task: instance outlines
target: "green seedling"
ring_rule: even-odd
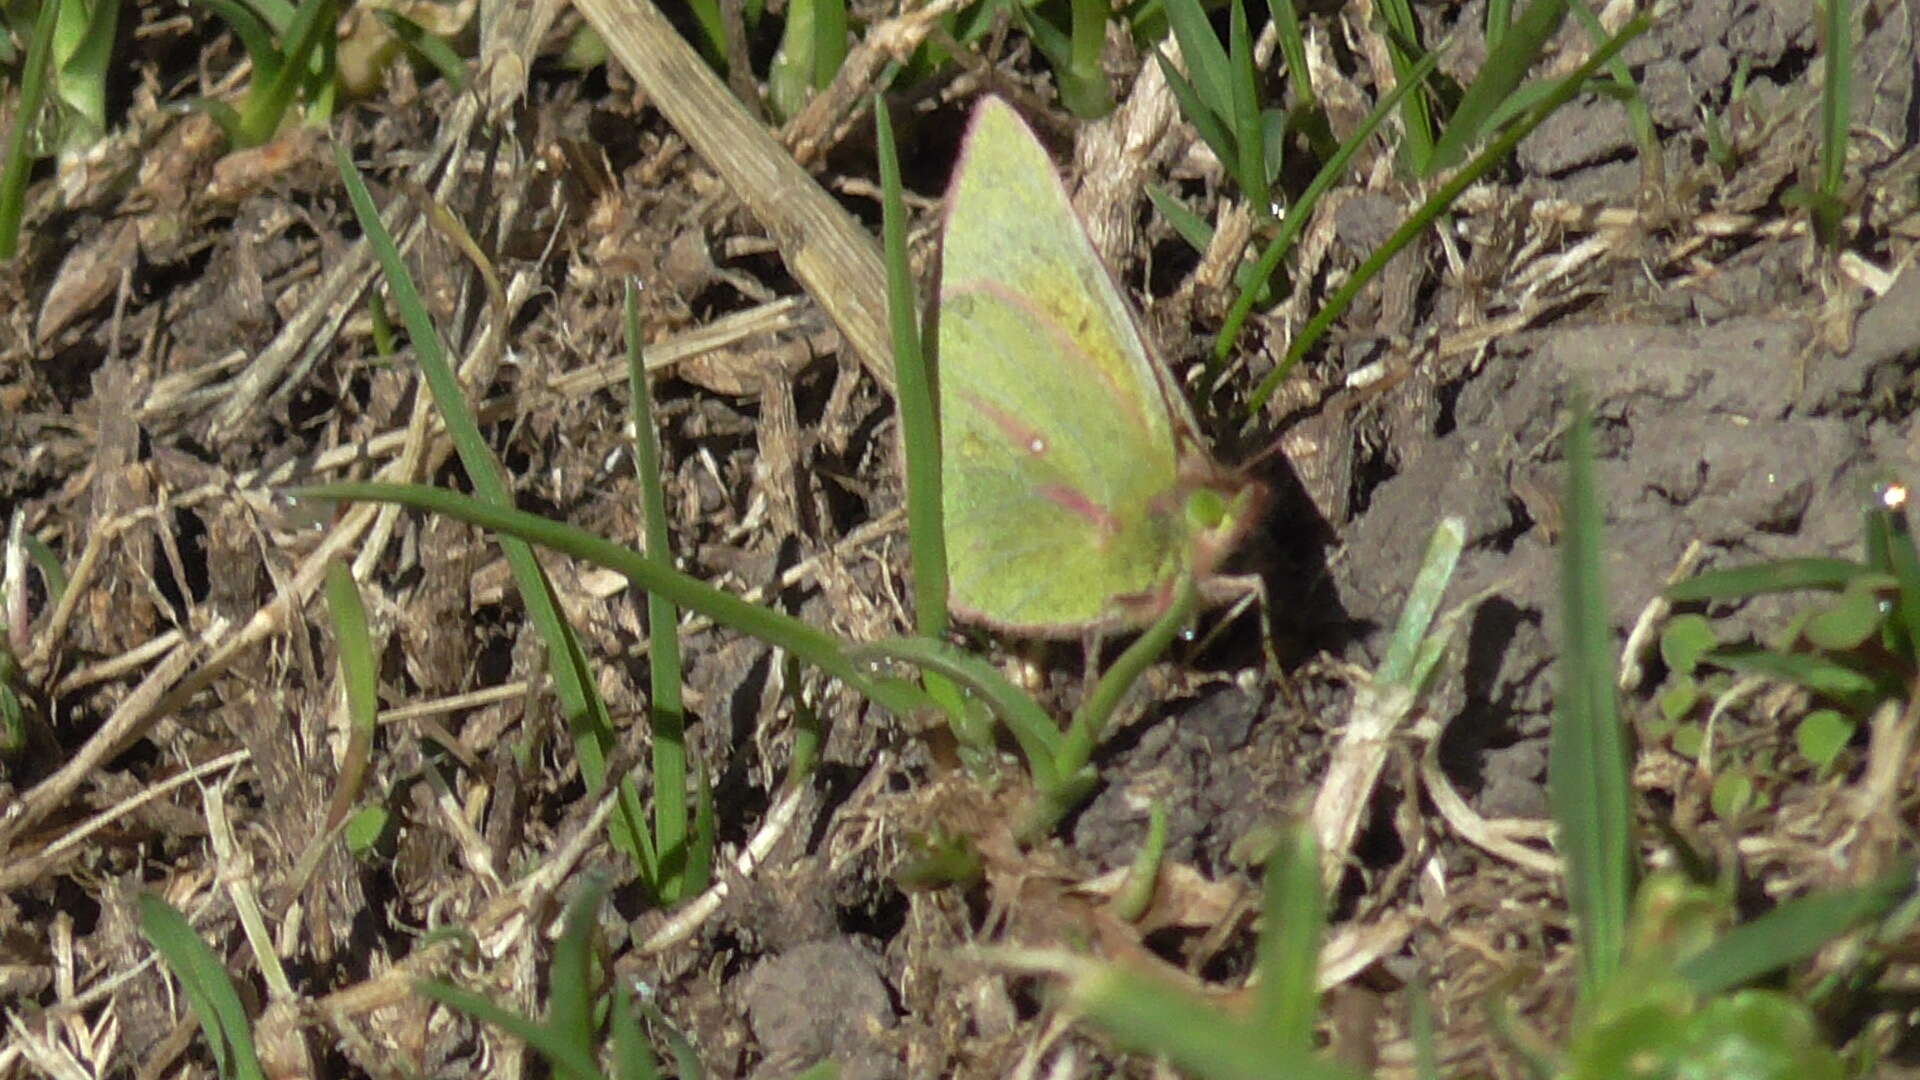
[[[502,1007],[482,995],[446,983],[425,981],[415,984],[419,994],[507,1032],[526,1043],[564,1080],[656,1080],[662,1074],[646,1037],[645,1024],[652,1024],[669,1046],[680,1080],[695,1080],[706,1075],[696,1052],[650,1001],[638,1000],[628,986],[616,983],[608,992],[609,966],[594,944],[594,931],[605,887],[590,885],[568,906],[563,929],[544,981],[548,989],[548,1016],[542,1021]]]
[[[1009,968],[1063,978],[1073,1010],[1123,1046],[1170,1061],[1185,1073],[1203,1080],[1267,1080],[1276,1076],[1315,1080],[1357,1077],[1361,1074],[1326,1059],[1315,1050],[1314,1030],[1318,1009],[1318,955],[1326,924],[1316,848],[1304,830],[1290,830],[1268,861],[1265,878],[1262,931],[1244,1015],[1222,1007],[1218,1000],[1134,967],[1056,952],[1012,951],[991,954]]]
[[[703,891],[710,882],[714,842],[714,808],[704,769],[698,770],[695,816],[690,829],[686,811],[688,797],[678,612],[670,600],[652,593],[648,594],[648,622],[650,637],[651,740],[654,792],[654,830],[642,840],[642,880],[663,903],[676,903]],[[636,476],[641,489],[646,551],[665,561],[671,556],[660,447],[652,412],[652,395],[642,353],[636,290],[630,281],[625,289],[624,310]]]
[[[0,259],[12,260],[18,249],[18,235],[25,203],[25,191],[29,173],[36,156],[32,150],[32,134],[46,97],[60,6],[52,0],[43,0],[33,25],[21,72],[18,104],[8,136],[5,160],[0,166]]]
[[[332,0],[301,0],[299,8],[289,8],[284,1],[248,3],[244,0],[196,0],[222,18],[241,41],[253,65],[252,80],[238,109],[225,102],[203,99],[197,102],[220,126],[234,148],[258,147],[273,138],[297,97],[306,100],[309,119],[322,124],[330,116],[335,95],[334,66],[336,3]]]
[[[1556,846],[1564,858],[1581,974],[1577,1023],[1560,1073],[1580,1077],[1618,1076],[1625,1063],[1647,1063],[1649,1076],[1837,1076],[1833,1053],[1804,1004],[1792,998],[1745,989],[1754,980],[1806,960],[1834,937],[1887,915],[1912,892],[1911,868],[1903,865],[1868,887],[1816,894],[1785,903],[1743,926],[1720,933],[1731,920],[1724,900],[1674,876],[1655,877],[1638,890],[1638,905],[1628,904],[1637,874],[1626,741],[1612,687],[1608,624],[1600,568],[1600,510],[1594,482],[1590,421],[1581,400],[1567,434],[1567,526],[1563,541],[1563,632],[1560,697],[1552,737],[1549,788],[1556,824]],[[1735,779],[1714,790],[1716,809],[1731,817],[1755,804],[1750,785]],[[1828,577],[1832,568],[1801,563],[1772,569],[1774,583]],[[1699,588],[1690,582],[1674,588],[1683,594]],[[1681,660],[1700,643],[1684,642]]]
[[[143,893],[138,900],[141,931],[176,977],[204,1033],[219,1075],[227,1080],[266,1080],[254,1043],[252,1024],[229,975],[218,957],[204,943],[183,916],[160,897]]]
[[[1878,487],[1865,510],[1864,557],[1858,561],[1834,559],[1793,559],[1707,572],[1669,588],[1665,595],[1676,603],[1735,602],[1767,594],[1808,591],[1823,597],[1792,622],[1780,646],[1720,645],[1701,654],[1700,661],[1738,672],[1790,682],[1804,687],[1828,705],[1856,718],[1868,715],[1883,701],[1905,701],[1920,670],[1920,563],[1905,515],[1906,488],[1889,482]]]
[[[515,528],[501,542],[529,615],[547,645],[547,659],[584,775],[593,790],[618,782],[617,809],[609,825],[616,847],[632,859],[657,901],[672,904],[705,887],[711,863],[713,815],[703,773],[694,792],[695,817],[688,827],[685,757],[681,741],[676,606],[748,618],[807,660],[829,652],[840,673],[858,674],[834,642],[792,621],[718,593],[672,570],[664,533],[664,500],[659,491],[658,451],[647,406],[636,319],[629,320],[629,361],[636,406],[640,484],[648,488],[650,555],[645,556],[530,516],[509,512]],[[602,565],[631,568],[628,556],[695,589],[690,593],[649,589],[653,639],[655,805],[651,830],[638,787],[630,777],[608,778],[606,760],[616,738],[606,705],[574,633],[531,549],[530,540],[558,545],[561,534],[612,561]],[[447,360],[445,348],[391,236],[381,221],[364,182],[342,150],[336,159],[359,222],[374,249],[428,385],[480,500],[470,500],[431,489],[398,489],[375,485],[340,485],[315,491],[336,498],[422,499],[470,522],[484,525],[489,519],[477,507],[504,507],[511,503],[504,481]],[[872,697],[899,702],[887,684],[874,682]]]
[[[1820,126],[1822,140],[1817,178],[1810,184],[1797,184],[1784,196],[1787,202],[1807,208],[1817,237],[1829,250],[1838,248],[1844,238],[1840,228],[1846,209],[1843,192],[1851,107],[1853,36],[1851,15],[1855,5],[1845,0],[1825,0],[1817,5],[1823,49]]]
[[[1589,85],[1590,79],[1651,24],[1645,15],[1635,17],[1597,49],[1573,72],[1531,90],[1518,86],[1561,18],[1563,0],[1533,0],[1500,41],[1462,98],[1419,171],[1423,177],[1435,177],[1484,139],[1485,146],[1438,185],[1422,204],[1388,239],[1362,262],[1293,339],[1285,356],[1248,396],[1249,423],[1301,359],[1347,309],[1362,288],[1383,270],[1388,262],[1443,215],[1465,189],[1502,162],[1528,133]],[[1252,296],[1243,289],[1216,340],[1215,367],[1217,371],[1252,306]],[[1285,254],[1277,241],[1261,256],[1255,280],[1264,280]]]
[[[845,0],[788,0],[782,42],[772,61],[768,76],[769,102],[776,117],[785,120],[797,114],[813,94],[830,86],[848,53],[848,20]]]
[[[1076,116],[1094,120],[1111,112],[1114,104],[1109,81],[1101,63],[1107,24],[1113,10],[1107,0],[1067,0],[1068,17],[1065,31],[1046,12],[1047,5],[1027,0],[1000,0],[1053,68],[1061,103]]]

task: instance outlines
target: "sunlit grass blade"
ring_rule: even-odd
[[[221,1076],[238,1080],[264,1080],[264,1074],[255,1049],[249,1020],[227,970],[173,906],[157,896],[143,892],[137,900],[142,931],[177,978],[203,1030]]]
[[[1319,998],[1317,982],[1319,958],[1326,920],[1317,846],[1309,829],[1295,827],[1284,830],[1281,842],[1268,859],[1263,888],[1263,916],[1257,962],[1258,980],[1251,1023],[1255,1030],[1265,1031],[1276,1052],[1304,1056],[1313,1049]]]
[[[1624,59],[1616,55],[1607,65],[1607,72],[1626,111],[1636,147],[1641,156],[1643,183],[1664,176],[1665,165],[1658,133],[1645,98]],[[1569,8],[1586,31],[1591,42],[1596,46],[1604,42],[1607,36],[1604,26],[1586,0],[1568,0]]]
[[[1513,95],[1564,18],[1567,0],[1532,0],[1501,38],[1498,49],[1490,49],[1487,59],[1465,91],[1420,173],[1430,177],[1464,159],[1469,149],[1488,134],[1488,122],[1499,107]],[[1608,52],[1609,60],[1618,51]]]
[[[547,1025],[511,1010],[503,1008],[481,994],[448,984],[422,981],[415,984],[415,990],[419,995],[468,1015],[481,1022],[498,1028],[525,1042],[550,1064],[557,1074],[570,1080],[602,1080],[590,1048],[583,1048],[558,1034]]]
[[[1302,357],[1351,304],[1361,289],[1384,269],[1386,263],[1443,214],[1461,193],[1507,157],[1514,147],[1544,119],[1579,92],[1594,72],[1650,25],[1644,14],[1629,21],[1608,43],[1595,51],[1580,67],[1558,81],[1550,95],[1505,130],[1436,190],[1408,220],[1359,266],[1295,336],[1284,358],[1260,383],[1249,396],[1246,408],[1251,421]],[[1287,215],[1291,222],[1298,210]]]
[[[342,147],[335,146],[336,162],[359,222],[381,266],[391,296],[402,317],[425,380],[456,451],[479,498],[497,507],[511,507],[512,499],[446,357],[444,346],[393,240],[382,223],[363,180]],[[586,780],[595,791],[605,784],[605,753],[615,740],[611,721],[575,637],[528,542],[509,535],[500,542],[528,616],[546,644],[550,674]],[[616,843],[641,865],[651,864],[650,838],[636,786],[622,779],[619,811],[610,824]]]
[[[592,1058],[594,1051],[594,991],[596,983],[593,949],[594,927],[605,891],[604,883],[590,879],[567,906],[560,935],[556,942],[548,974],[546,1027],[556,1039],[577,1049],[582,1056]]]
[[[258,77],[250,88],[241,111],[242,146],[258,146],[271,139],[299,89],[308,81],[308,65],[324,39],[335,34],[333,0],[303,0],[282,39],[285,48],[276,70],[263,83]]]
[[[1243,194],[1258,219],[1271,220],[1274,212],[1270,190],[1266,129],[1258,96],[1252,41],[1243,0],[1229,0],[1229,66],[1232,94],[1230,114],[1238,160],[1234,170]]]
[[[11,260],[18,252],[18,236],[24,210],[26,187],[34,157],[30,147],[30,138],[44,103],[49,79],[54,35],[60,5],[52,0],[43,0],[26,53],[13,125],[8,138],[6,160],[0,168],[0,260]]]
[[[1579,951],[1581,1000],[1596,1000],[1619,968],[1626,939],[1635,870],[1628,746],[1611,679],[1610,625],[1602,576],[1601,512],[1595,480],[1590,417],[1584,397],[1577,395],[1566,439],[1566,528],[1561,540],[1562,616],[1557,704],[1550,737],[1548,790],[1556,826],[1556,848],[1562,858]]]
[[[1166,0],[1164,5],[1170,29],[1179,47],[1196,99],[1204,108],[1197,111],[1222,121],[1232,116],[1232,68],[1227,52],[1221,45],[1199,0]],[[1208,140],[1223,163],[1231,162],[1234,156]],[[1190,121],[1196,121],[1196,116],[1182,105]],[[1171,71],[1171,64],[1162,56],[1162,64]]]
[[[623,574],[642,590],[659,593],[682,609],[696,613],[785,650],[859,691],[877,704],[903,715],[934,706],[924,694],[899,681],[879,678],[841,641],[792,617],[728,594],[647,556],[572,526],[432,486],[361,483],[338,483],[295,489],[289,493],[299,498],[360,501],[385,501],[444,515],[503,534],[517,542],[538,544]]]
[[[1303,34],[1293,0],[1267,0],[1270,14],[1275,31],[1279,50],[1285,62],[1285,71],[1294,96],[1293,108],[1298,109],[1312,109],[1316,102]]]
[[[1174,594],[1165,612],[1139,636],[1103,674],[1086,700],[1076,711],[1060,748],[1060,768],[1063,774],[1070,774],[1089,761],[1113,713],[1127,692],[1151,664],[1158,660],[1177,635],[1190,624],[1198,605],[1198,592],[1191,577],[1182,576],[1176,584]]]
[[[909,663],[923,670],[937,673],[986,701],[990,709],[1006,724],[1025,754],[1036,787],[1044,791],[1056,788],[1062,776],[1057,766],[1063,740],[1054,722],[1034,700],[1007,680],[987,661],[935,639],[917,637],[888,640],[862,647],[856,655]],[[973,745],[986,745],[991,739],[985,733],[976,733]]]
[[[1875,701],[1902,694],[1904,688],[1900,680],[1890,675],[1877,676],[1848,666],[1831,657],[1805,653],[1786,653],[1754,646],[1730,645],[1710,650],[1701,658],[1706,662],[1740,672],[1762,675],[1801,686],[1854,712],[1868,712]]]
[[[322,838],[342,823],[363,792],[376,729],[378,708],[377,665],[362,599],[349,567],[336,560],[327,567],[326,596],[338,652],[340,677],[345,689],[349,731],[348,744],[320,832]],[[319,850],[316,846],[307,857],[317,857]],[[296,873],[296,880],[303,880],[306,873]]]
[[[907,507],[916,625],[921,633],[936,638],[944,634],[949,624],[947,562],[943,513],[941,448],[932,377],[918,320],[918,308],[906,245],[907,216],[890,114],[883,98],[874,98],[876,151],[882,187],[883,243],[888,272],[888,304],[907,483]]]
[[[1069,997],[1081,1016],[1106,1032],[1116,1042],[1134,1051],[1166,1057],[1185,1074],[1207,1080],[1356,1080],[1360,1075],[1303,1050],[1287,1050],[1260,1024],[1240,1021],[1224,1009],[1165,978],[1129,966],[1066,955],[1012,954],[1007,959],[1022,968],[1066,976]]]
[[[1240,290],[1217,335],[1206,379],[1210,386],[1215,383],[1248,316],[1260,297],[1260,284],[1271,280],[1281,261],[1292,251],[1295,241],[1312,218],[1315,206],[1328,189],[1345,177],[1351,158],[1363,147],[1404,96],[1414,91],[1438,63],[1438,53],[1431,53],[1377,105],[1332,156],[1328,158],[1290,208],[1276,233],[1263,249],[1246,284]]]
[[[667,599],[650,592],[647,596],[652,769],[653,773],[654,847],[660,862],[657,879],[648,884],[658,898],[670,904],[688,895],[682,874],[692,853],[688,850],[685,724],[677,608]],[[648,555],[664,563],[672,563],[660,446],[653,413],[650,383],[642,354],[636,283],[626,284],[623,313],[628,365],[636,481],[640,488],[645,549]]]
[[[1866,886],[1796,898],[1724,934],[1705,950],[1681,963],[1677,972],[1701,995],[1717,994],[1749,984],[1771,972],[1808,959],[1836,937],[1868,921],[1878,918],[1912,896],[1914,889],[1914,866],[1909,859]]]
[[[1410,74],[1428,52],[1419,43],[1419,25],[1408,0],[1382,0],[1377,9],[1378,16],[1386,26],[1385,40],[1397,82],[1413,81]],[[1402,98],[1400,102],[1403,140],[1401,149],[1404,159],[1418,175],[1430,175],[1430,166],[1434,158],[1434,126],[1426,93],[1416,92]]]
[[[615,1080],[659,1080],[658,1068],[640,1023],[637,1005],[631,993],[623,986],[616,986],[610,1018],[610,1031],[612,1042],[612,1055],[615,1066]]]
[[[446,41],[396,11],[385,8],[373,8],[374,14],[410,53],[428,64],[455,90],[464,89],[466,82],[466,64]]]
[[[1765,594],[1808,589],[1838,590],[1875,571],[1857,562],[1827,558],[1797,558],[1706,572],[1668,587],[1662,595],[1676,603],[1741,599]]]

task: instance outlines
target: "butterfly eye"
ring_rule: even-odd
[[[1200,530],[1210,530],[1218,528],[1225,523],[1229,513],[1228,501],[1223,494],[1215,490],[1202,488],[1189,493],[1186,502],[1186,511],[1189,522]]]

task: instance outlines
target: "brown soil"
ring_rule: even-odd
[[[1573,386],[1585,386],[1599,417],[1612,609],[1621,641],[1672,574],[1764,557],[1857,554],[1860,491],[1870,477],[1915,471],[1914,358],[1920,356],[1914,7],[1862,5],[1843,255],[1823,252],[1789,194],[1816,170],[1818,40],[1807,3],[1719,0],[1689,4],[1629,49],[1665,153],[1643,162],[1616,103],[1587,98],[1556,116],[1365,294],[1283,392],[1266,426],[1278,499],[1241,567],[1267,577],[1269,610],[1210,615],[1201,639],[1151,673],[1098,760],[1102,787],[1050,840],[1023,850],[1004,839],[1024,795],[1014,774],[992,789],[960,772],[922,719],[890,717],[732,632],[695,627],[686,639],[691,741],[716,783],[725,900],[677,923],[621,885],[602,924],[618,962],[696,1045],[710,1076],[778,1077],[831,1055],[849,1076],[1158,1075],[1084,1028],[1060,1024],[1033,982],[983,965],[971,944],[1090,948],[1160,962],[1222,992],[1243,982],[1256,940],[1244,838],[1307,813],[1364,673],[1377,662],[1430,529],[1445,514],[1465,521],[1469,545],[1449,601],[1478,600],[1420,725],[1396,735],[1332,902],[1341,1053],[1408,1075],[1407,985],[1429,988],[1448,1075],[1522,1075],[1519,1056],[1488,1029],[1490,995],[1552,1043],[1566,1034],[1573,973],[1562,889],[1541,863],[1471,839],[1499,833],[1540,854],[1554,651],[1560,443]],[[520,603],[488,537],[420,514],[321,523],[275,494],[287,483],[369,476],[413,454],[413,478],[464,489],[466,476],[433,436],[411,353],[380,360],[365,299],[371,278],[325,135],[297,131],[261,150],[221,157],[206,119],[165,110],[236,68],[239,48],[210,18],[141,8],[123,42],[125,128],[89,160],[37,177],[25,248],[0,289],[0,505],[53,548],[73,577],[73,604],[53,610],[37,577],[17,637],[35,726],[28,751],[0,763],[0,1003],[16,1021],[0,1043],[0,1077],[69,1054],[79,1075],[211,1074],[198,1029],[148,961],[132,898],[156,890],[184,912],[256,996],[265,987],[233,915],[236,884],[259,896],[298,994],[297,1025],[324,1075],[517,1075],[521,1048],[408,995],[407,978],[446,974],[526,1010],[542,1001],[553,919],[586,873],[630,880],[604,842]],[[640,532],[618,324],[622,276],[641,280],[677,553],[688,572],[858,641],[909,628],[895,415],[829,295],[793,267],[799,236],[764,224],[617,66],[581,76],[556,62],[578,14],[528,30],[520,68],[495,54],[467,95],[404,68],[332,123],[397,226],[415,222],[429,188],[479,241],[503,287],[496,301],[444,230],[423,229],[410,259],[523,506],[630,544]],[[1026,106],[1069,163],[1127,144],[1127,165],[1083,173],[1076,198],[1172,359],[1200,358],[1231,297],[1219,262],[1194,257],[1145,201],[1141,180],[1167,185],[1226,231],[1232,192],[1185,125],[1129,145],[1116,125],[1171,106],[1151,64],[1117,46],[1109,60],[1124,119],[1087,126],[1062,113],[1023,52],[893,100],[925,249],[969,101],[991,87]],[[1743,754],[1786,763],[1758,777],[1766,811],[1724,821],[1705,807],[1713,770],[1645,744],[1635,770],[1645,812],[1738,863],[1758,898],[1860,883],[1913,843],[1914,761],[1876,761],[1864,737],[1838,775],[1822,779],[1787,751],[1801,700],[1779,695],[1735,712]],[[334,546],[358,563],[381,659],[384,724],[370,790],[390,792],[401,823],[390,858],[327,857],[303,889],[290,875],[326,810],[344,737],[319,569]],[[1295,297],[1255,320],[1232,377],[1244,394],[1338,281],[1421,200],[1376,143],[1305,231]],[[587,567],[545,559],[637,763],[645,761],[645,598]],[[877,232],[871,117],[857,81],[788,130],[819,183]],[[1365,27],[1316,15],[1321,89],[1338,130],[1377,95]],[[1149,924],[1107,913],[1102,875],[1131,863],[1155,802],[1167,809],[1169,869]],[[894,876],[921,840],[968,835],[988,865],[981,885],[909,891]],[[1085,688],[1081,647],[989,646],[1019,658],[1063,713]],[[1478,62],[1483,3],[1423,7],[1429,41],[1459,35],[1444,67],[1463,82]],[[830,733],[811,785],[781,794],[799,697],[821,711]],[[1894,1074],[1919,1075],[1905,1019],[1877,1030]],[[1650,716],[1660,662],[1640,652],[1626,708]],[[1444,814],[1419,766],[1431,746],[1463,802]],[[1785,606],[1754,605],[1730,633],[1778,628]],[[1871,807],[1844,796],[1879,774],[1906,779]],[[1721,125],[1738,166],[1710,164],[1703,117]],[[422,938],[442,925],[471,930],[477,953]],[[1587,41],[1569,21],[1552,63],[1569,68]],[[1223,460],[1253,460],[1265,443],[1222,444]],[[1389,374],[1372,392],[1342,389],[1365,369]],[[565,871],[538,891],[512,887],[544,867]]]

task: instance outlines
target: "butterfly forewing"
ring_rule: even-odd
[[[951,599],[957,613],[1006,630],[1067,635],[1113,619],[1116,599],[1153,590],[1177,572],[1185,556],[1188,529],[1177,498],[1176,425],[1188,433],[1124,300],[1084,234],[1044,149],[1009,106],[990,98],[978,107],[949,199],[940,287],[938,362]]]

